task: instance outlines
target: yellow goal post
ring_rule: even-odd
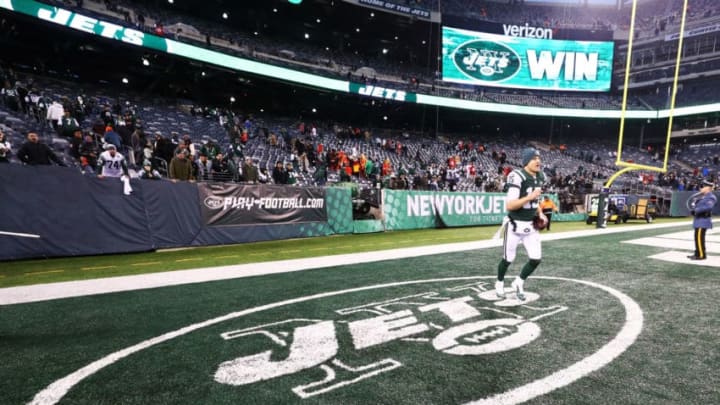
[[[618,147],[615,165],[622,168],[611,176],[605,184],[604,189],[608,190],[614,181],[621,175],[627,172],[635,170],[645,170],[663,173],[667,172],[670,148],[670,144],[676,97],[677,93],[679,75],[688,4],[688,0],[683,0],[682,13],[680,23],[680,31],[678,42],[670,103],[669,118],[665,143],[665,149],[662,167],[638,164],[622,160],[623,144],[627,106],[629,78],[632,59],[633,45],[637,5],[638,0],[632,0],[631,14],[625,71],[624,74],[624,82],[618,142]]]

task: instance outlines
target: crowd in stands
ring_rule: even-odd
[[[503,137],[459,136],[424,137],[406,132],[389,132],[334,122],[303,122],[289,118],[240,114],[227,110],[186,104],[181,100],[150,100],[131,94],[106,96],[97,88],[81,94],[72,92],[78,87],[45,78],[18,75],[9,68],[0,71],[5,83],[14,83],[13,92],[4,92],[0,107],[0,161],[29,164],[55,164],[74,167],[86,174],[110,177],[181,181],[242,182],[252,184],[284,184],[298,186],[323,186],[349,182],[364,188],[502,192],[505,175],[520,162],[519,152],[528,141],[520,136]],[[582,194],[595,190],[615,171],[613,144],[579,143],[572,145],[550,145],[534,142],[543,152],[543,166],[548,179],[548,190],[566,196]],[[637,183],[662,191],[692,189],[700,176],[714,176],[718,169],[719,146],[709,152],[702,148],[674,145],[675,158],[687,163],[673,165],[666,175],[647,173],[626,175],[616,184]],[[656,166],[662,150],[637,151],[630,148],[623,159]],[[562,209],[573,210],[572,203],[566,203]]]

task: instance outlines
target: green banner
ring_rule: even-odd
[[[506,213],[504,193],[477,193],[437,192],[394,190],[385,190],[383,194],[383,210],[386,230],[401,230],[442,227],[452,227],[501,224]]]
[[[385,232],[385,228],[383,222],[380,220],[354,220],[353,223],[353,234]]]

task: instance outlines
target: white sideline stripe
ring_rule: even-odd
[[[693,240],[693,234],[692,230],[687,230],[689,231],[677,232],[654,236],[657,238],[678,239],[683,240]],[[715,242],[720,243],[720,234],[714,229],[712,230],[708,230],[706,234],[706,242]]]
[[[685,240],[675,239],[667,239],[661,236],[655,237],[640,238],[633,240],[623,241],[623,243],[640,245],[671,249],[677,249],[681,250],[694,251],[695,249],[694,241],[692,239],[692,231],[689,232]],[[712,242],[706,242],[706,250],[710,253],[720,253],[720,243]]]
[[[359,253],[236,265],[125,276],[4,288],[0,289],[0,305],[17,304],[91,295],[146,289],[231,279],[254,276],[292,272],[304,270],[423,256],[497,247],[502,245],[502,240],[483,240],[479,241],[387,250]],[[690,222],[676,222],[665,224],[644,224],[631,227],[610,227],[602,229],[594,228],[587,230],[557,233],[541,233],[542,241],[548,241],[656,229],[687,226]]]
[[[536,276],[535,279],[542,279],[573,282],[583,284],[600,289],[617,298],[623,304],[626,314],[625,323],[616,336],[595,353],[564,369],[543,378],[497,395],[469,403],[471,404],[493,405],[500,404],[517,404],[545,394],[567,385],[606,365],[619,356],[634,343],[642,330],[644,319],[642,311],[638,304],[628,296],[612,288],[588,281],[555,277]],[[496,276],[473,276],[397,282],[323,293],[291,299],[231,313],[175,330],[118,351],[97,360],[54,382],[35,395],[30,405],[47,405],[54,404],[61,400],[70,389],[88,377],[120,360],[145,349],[209,326],[232,319],[278,307],[344,294],[403,285],[409,285],[441,281],[447,281],[481,279],[492,279]]]
[[[654,255],[648,257],[654,259],[677,263],[678,263],[720,268],[720,256],[714,256],[708,255],[706,260],[691,260],[687,258],[687,252],[670,251],[668,252],[664,252]]]

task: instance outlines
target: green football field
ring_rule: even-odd
[[[0,318],[0,404],[45,403],[122,404],[286,404],[441,404],[474,403],[590,404],[720,404],[719,344],[720,234],[708,233],[709,260],[695,263],[685,258],[692,248],[692,231],[686,222],[598,229],[560,223],[543,236],[543,263],[526,284],[527,302],[518,301],[508,286],[526,259],[523,250],[509,271],[506,299],[496,299],[492,286],[500,251],[499,242],[488,240],[495,228],[474,228],[415,233],[400,233],[131,255],[1,263]],[[44,292],[66,297],[46,301],[36,295]]]

